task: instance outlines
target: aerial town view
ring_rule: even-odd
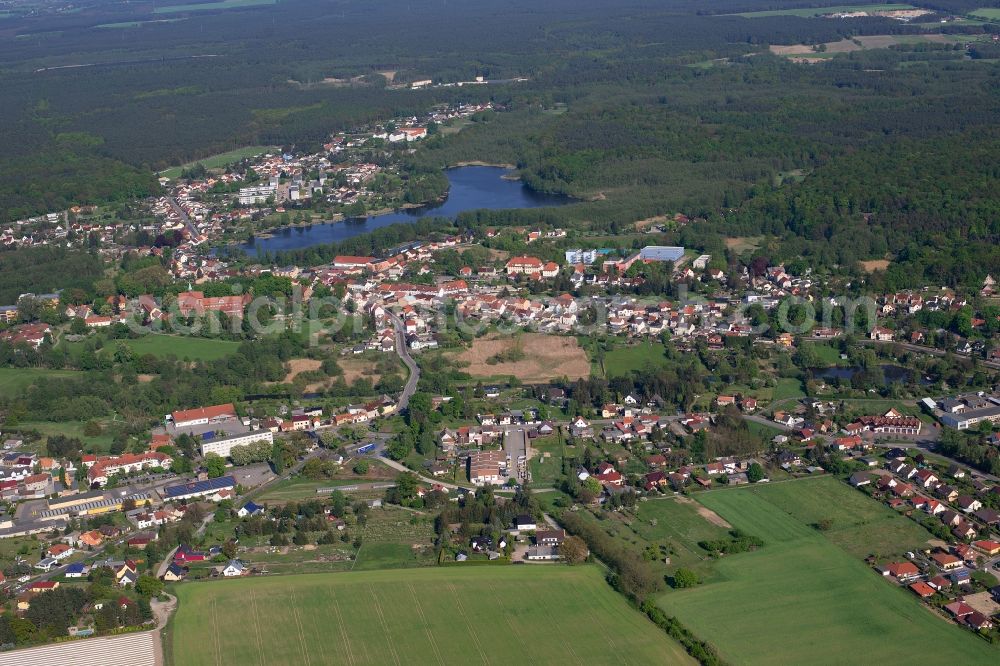
[[[467,0],[464,4],[418,0],[148,0],[0,0],[0,533],[0,665],[161,666],[492,664],[1000,664],[1000,75],[1000,0],[838,5],[836,0]]]

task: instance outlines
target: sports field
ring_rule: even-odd
[[[279,663],[308,665],[525,663],[540,664],[695,664],[685,651],[628,604],[604,582],[597,567],[529,566],[450,567],[401,571],[376,571],[233,580],[177,586],[180,605],[173,624],[172,643],[173,663],[194,666],[204,664],[262,665]]]
[[[726,662],[746,664],[775,664],[912,663],[915,657],[926,663],[996,664],[1000,651],[926,610],[909,591],[892,585],[819,531],[803,522],[819,515],[822,499],[812,499],[813,493],[824,492],[833,497],[824,485],[808,480],[771,485],[700,493],[696,499],[734,525],[765,540],[765,546],[757,551],[719,559],[712,581],[696,588],[670,591],[659,598],[660,605],[694,632],[717,647]],[[800,511],[791,505],[800,501],[806,506]],[[784,508],[800,513],[801,518],[793,517]]]

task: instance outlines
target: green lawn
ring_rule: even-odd
[[[188,12],[250,7],[277,4],[277,0],[223,0],[218,2],[199,4],[193,4],[175,5],[159,7],[154,8],[153,14],[164,14],[184,12]]]
[[[294,663],[304,664],[457,664],[529,661],[534,664],[599,663],[694,664],[682,648],[631,607],[604,582],[600,569],[592,566],[570,567],[542,565],[432,568],[410,571],[379,571],[232,580],[176,586],[179,604],[172,631],[173,663],[191,665]]]
[[[259,502],[301,500],[311,500],[320,497],[317,493],[318,489],[357,485],[371,483],[386,483],[391,481],[386,479],[376,479],[357,477],[358,478],[337,479],[317,481],[302,478],[290,479],[284,479],[272,485],[261,496],[255,496],[254,500]]]
[[[810,481],[791,481],[782,485],[795,488],[751,487],[700,493],[696,499],[735,526],[764,539],[766,545],[758,551],[719,559],[712,581],[696,588],[666,592],[657,601],[699,636],[711,642],[729,663],[752,664],[775,664],[912,663],[915,657],[926,663],[992,664],[1000,658],[1000,651],[926,610],[908,590],[896,588],[830,539],[778,506],[786,505],[807,520],[824,513],[821,500],[812,498],[814,491],[828,492],[847,503],[842,511],[846,515],[858,506],[840,493]],[[872,508],[863,508],[861,516],[878,516]]]
[[[219,169],[247,157],[251,157],[278,150],[277,146],[251,146],[209,156],[203,159],[193,161],[182,166],[170,168],[159,173],[160,176],[173,179],[179,177],[184,169],[200,164],[209,169]],[[273,2],[261,2],[260,4],[273,4]],[[210,7],[215,5],[200,5]]]
[[[793,378],[780,378],[777,382],[772,395],[774,401],[782,400],[792,398],[805,397],[804,389],[800,380]]]
[[[18,424],[15,429],[26,431],[36,430],[46,436],[53,435],[62,435],[77,438],[84,442],[86,451],[94,453],[106,453],[110,448],[113,438],[107,433],[96,436],[88,436],[83,433],[85,423],[81,422],[26,421]]]
[[[81,376],[81,372],[70,370],[55,370],[43,368],[5,368],[0,368],[0,397],[8,398],[21,396],[29,385],[39,379],[55,380]]]
[[[549,487],[554,485],[562,478],[563,450],[562,440],[557,434],[546,437],[540,437],[531,441],[531,447],[536,451],[529,464],[532,477],[532,485],[536,487]],[[546,452],[549,456],[545,457]]]
[[[772,504],[800,522],[811,526],[827,519],[831,526],[823,533],[830,540],[859,559],[875,554],[901,556],[907,551],[926,547],[932,535],[919,525],[832,476],[803,479],[797,482],[755,486],[748,491]]]
[[[802,343],[813,350],[823,365],[830,366],[842,365],[846,363],[840,359],[840,349],[830,344],[822,343]]]
[[[650,543],[668,543],[672,550],[671,568],[678,567],[694,568],[704,574],[708,573],[712,562],[706,551],[698,546],[699,541],[725,538],[729,532],[726,528],[708,521],[698,513],[699,505],[692,501],[680,500],[673,498],[663,498],[640,502],[637,507],[637,519],[631,522],[632,530]]]
[[[971,16],[977,16],[985,19],[992,20],[1000,19],[1000,9],[996,8],[982,8],[971,12]]]
[[[188,358],[192,360],[208,361],[220,359],[233,354],[238,348],[240,343],[236,342],[203,338],[156,334],[151,334],[139,338],[123,340],[137,355],[151,354],[158,357],[173,355],[180,359]],[[109,341],[105,348],[113,349],[117,341]]]
[[[621,346],[607,352],[605,356],[604,365],[606,377],[624,376],[634,370],[644,369],[656,365],[666,365],[665,348],[658,342],[650,342],[646,341],[637,345]]]
[[[738,13],[737,15],[747,18],[752,18],[776,16],[794,16],[808,18],[817,17],[834,13],[844,13],[858,11],[883,11],[913,9],[913,5],[905,4],[859,4],[853,5],[801,8]]]

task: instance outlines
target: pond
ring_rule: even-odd
[[[499,210],[559,206],[574,202],[570,197],[535,192],[519,181],[503,177],[514,173],[510,170],[499,167],[474,166],[450,169],[445,171],[450,183],[448,197],[443,203],[398,211],[365,218],[352,218],[337,222],[317,224],[307,227],[288,227],[272,231],[270,236],[255,238],[239,247],[251,256],[261,252],[274,252],[301,249],[315,245],[339,242],[390,225],[400,223],[412,223],[423,217],[432,216],[455,218],[461,212],[482,209]]]
[[[883,377],[883,384],[898,383],[908,383],[918,378],[920,384],[925,385],[934,383],[925,377],[919,376],[916,371],[897,365],[884,364],[880,366]],[[855,366],[848,367],[810,368],[809,371],[815,378],[829,381],[844,380],[849,381],[857,374],[863,370],[863,368]]]

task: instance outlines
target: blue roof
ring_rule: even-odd
[[[246,503],[243,508],[248,512],[252,514],[263,510],[264,507],[258,505],[252,501]]]
[[[234,487],[236,483],[234,476],[224,476],[204,481],[196,481],[184,484],[166,487],[164,493],[166,498],[171,498],[194,493],[206,493],[217,490]]]
[[[83,563],[74,563],[69,565],[66,569],[66,573],[82,573],[85,567]]]

